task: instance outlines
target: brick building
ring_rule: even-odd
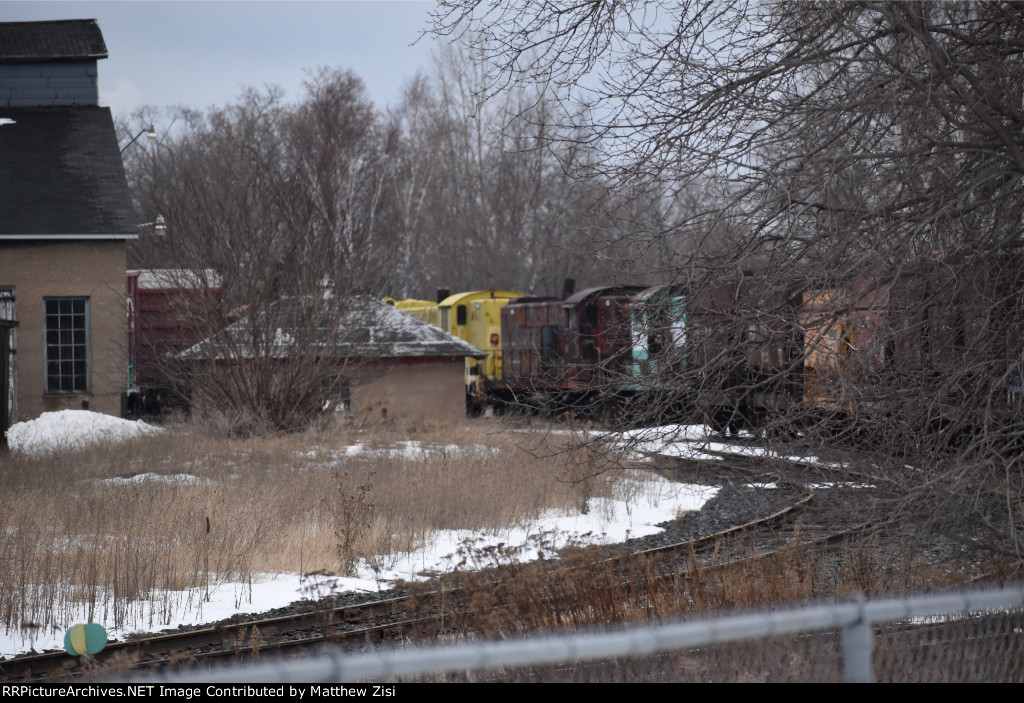
[[[45,22],[0,23],[0,432],[16,421],[33,418],[46,411],[83,408],[119,415],[126,378],[125,242],[138,234],[110,109],[98,106],[97,61],[107,57],[106,45],[94,19]]]

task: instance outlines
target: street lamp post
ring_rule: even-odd
[[[157,134],[153,125],[151,124],[138,132],[120,151],[121,155],[144,134],[152,141],[157,140]]]

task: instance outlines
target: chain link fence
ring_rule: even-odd
[[[383,681],[636,682],[999,682],[1024,680],[1024,586],[1005,589],[811,606],[599,632],[479,642],[464,639],[446,646],[417,647],[356,653],[337,652],[298,660],[266,662],[163,679],[175,683],[224,682],[266,683]]]

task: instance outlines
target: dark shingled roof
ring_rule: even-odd
[[[0,108],[0,238],[22,237],[68,239],[85,236],[120,238],[137,235],[137,220],[133,211],[110,110],[104,107],[51,107],[47,108]]]
[[[0,63],[64,60],[94,60],[108,57],[107,48],[95,19],[0,23]]]
[[[370,297],[360,296],[343,299],[322,298],[323,306],[336,306],[336,311],[322,308],[317,312],[337,330],[331,333],[321,332],[320,338],[313,337],[312,346],[319,348],[318,355],[325,358],[350,359],[371,359],[425,357],[465,357],[484,358],[488,355],[464,340],[398,309]],[[275,303],[271,313],[275,319],[274,324],[260,324],[268,330],[261,357],[284,358],[295,352],[295,338],[302,337],[295,322],[303,317],[303,308],[314,301],[319,305],[321,299],[288,298]],[[216,359],[253,357],[251,319],[247,317],[233,323],[212,337],[182,352],[180,358],[195,360],[207,359],[212,351]],[[308,355],[313,349],[302,349]]]

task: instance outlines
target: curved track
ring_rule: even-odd
[[[109,671],[122,675],[124,668],[138,669],[193,664],[226,657],[264,656],[329,643],[356,642],[362,645],[396,637],[429,636],[444,632],[455,610],[468,608],[457,587],[452,589],[438,583],[435,590],[352,605],[335,606],[326,599],[317,608],[305,612],[136,639],[111,644],[90,663],[84,664],[63,652],[52,652],[0,661],[0,680],[34,680],[78,676],[95,670],[100,676],[104,666],[118,667]],[[638,557],[663,560],[662,574],[676,576],[695,566],[705,570],[727,560],[732,566],[745,559],[761,559],[775,552],[783,544],[788,547],[827,543],[867,527],[869,523],[833,530],[797,530],[794,517],[814,500],[815,494],[804,486],[797,500],[784,508],[711,534],[659,546],[635,549],[589,561],[590,567],[600,564],[613,566]],[[723,557],[723,545],[742,536],[746,546],[743,556]],[[553,568],[554,561],[522,567],[542,569]],[[745,474],[746,468],[735,464],[732,468]],[[751,554],[749,544],[761,545]]]

